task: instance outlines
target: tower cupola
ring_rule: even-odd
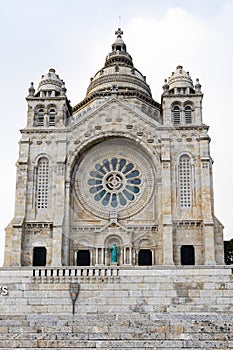
[[[115,41],[112,45],[112,52],[107,55],[105,63],[105,67],[117,65],[127,66],[129,67],[133,67],[133,63],[132,58],[128,53],[126,47],[126,46],[122,38],[123,32],[119,27],[118,29],[115,33],[117,36]]]
[[[175,72],[172,72],[171,78],[170,76],[168,79],[168,89],[169,91],[178,89],[177,90],[182,93],[188,89],[191,93],[194,89],[193,82],[190,75],[189,76],[189,72],[186,72],[180,64],[178,67],[177,65]]]
[[[35,97],[56,97],[64,94],[65,89],[63,80],[61,80],[58,74],[57,75],[55,69],[51,68],[47,74],[44,75],[43,74],[37,90],[35,94]]]

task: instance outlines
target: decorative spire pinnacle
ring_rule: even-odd
[[[201,93],[201,85],[198,78],[197,77],[196,82],[195,89],[196,93]]]
[[[29,92],[29,96],[34,96],[35,92],[34,85],[32,81],[31,84],[28,90]]]
[[[115,30],[115,35],[117,35],[117,38],[121,38],[121,35],[123,35],[123,30],[122,32],[121,28],[117,28],[119,29],[116,31]]]

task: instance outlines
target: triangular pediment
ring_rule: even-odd
[[[119,101],[116,97],[112,97],[107,100],[99,104],[94,103],[90,105],[84,109],[73,115],[73,122],[71,126],[71,130],[75,129],[88,124],[92,127],[96,127],[96,130],[100,129],[103,124],[108,123],[119,123],[128,125],[129,130],[136,123],[141,126],[147,128],[158,128],[162,126],[158,121],[142,112],[139,108],[124,101]]]

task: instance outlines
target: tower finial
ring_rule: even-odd
[[[121,16],[119,16],[119,28],[121,28]]]
[[[117,35],[117,38],[121,38],[121,35],[123,35],[123,30],[122,32],[121,28],[117,28],[119,29],[116,31],[115,30],[115,35]]]

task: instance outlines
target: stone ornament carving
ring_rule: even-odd
[[[88,210],[101,218],[108,219],[112,210],[116,210],[118,219],[130,217],[143,208],[150,199],[154,190],[155,180],[155,176],[152,163],[146,152],[133,142],[122,138],[118,138],[105,141],[96,145],[86,153],[80,164],[76,164],[74,178],[76,195],[80,203]]]

